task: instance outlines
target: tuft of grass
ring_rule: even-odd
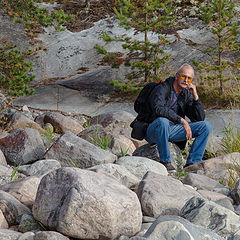
[[[129,146],[125,151],[120,145],[120,156],[122,157],[126,156],[129,150]]]
[[[89,136],[89,137],[93,143],[95,145],[103,149],[103,150],[107,150],[108,147],[112,140],[113,139],[109,136],[110,137],[100,136],[98,132],[98,128],[97,125],[94,129],[94,134],[93,138],[92,136]]]
[[[50,128],[48,128],[44,130],[41,134],[45,139],[47,139],[48,142],[51,143],[54,141],[53,130]]]

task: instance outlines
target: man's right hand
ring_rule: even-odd
[[[185,119],[181,118],[181,123],[183,126],[186,132],[186,136],[187,140],[191,139],[192,137],[192,132],[190,127],[188,123]]]

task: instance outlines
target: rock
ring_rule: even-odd
[[[44,160],[39,160],[33,163],[34,164],[29,164],[21,166],[18,168],[18,172],[25,174],[27,176],[40,176],[44,175],[53,170],[57,169],[61,167],[61,165],[57,160],[51,159],[48,159]]]
[[[51,231],[40,231],[42,232],[37,232],[34,237],[34,240],[44,240],[42,239],[47,240],[69,240],[69,238],[57,232]]]
[[[239,162],[240,158],[240,153],[236,152],[235,152],[228,154],[219,156],[219,157],[212,158],[203,162],[204,164],[204,168],[207,169],[211,169],[226,170],[226,168],[233,168],[234,162]]]
[[[2,151],[1,150],[0,148],[0,165],[3,166],[7,167],[7,162],[5,157]]]
[[[217,201],[219,200],[228,198],[228,199],[233,205],[233,200],[231,198],[227,197],[224,195],[220,193],[215,192],[206,190],[197,190],[198,193],[205,199],[211,200],[213,201]]]
[[[158,162],[160,161],[160,159],[156,144],[153,145],[147,144],[144,145],[138,148],[134,151],[132,155],[135,156],[139,156],[147,158],[154,160]],[[177,170],[177,167],[181,167],[185,165],[186,161],[183,157],[181,151],[177,145],[169,142],[169,148],[172,159],[172,164]]]
[[[62,114],[55,112],[46,112],[48,113],[44,113],[43,115],[36,118],[35,121],[40,123],[43,121],[44,124],[49,123],[54,127],[54,130],[55,132],[64,133],[68,131],[72,132],[72,133],[76,134],[80,133],[83,129],[83,128],[80,123],[70,117],[67,117]]]
[[[124,111],[110,111],[112,112],[103,113],[95,116],[91,118],[91,124],[100,124],[105,128],[106,132],[110,132],[114,135],[125,135],[125,136],[130,138],[131,134],[131,130],[130,124],[134,119],[135,118],[131,113]]]
[[[54,159],[58,160],[63,167],[68,166],[75,166],[81,168],[86,168],[105,163],[113,163],[117,158],[117,156],[94,145],[77,136],[70,132],[66,132],[54,143],[46,153],[44,157],[46,159]]]
[[[19,112],[17,112],[13,114],[10,119],[9,118],[10,123],[8,127],[9,130],[11,131],[15,130],[19,128],[30,128],[38,130],[41,135],[44,131],[44,129],[37,123],[27,117],[21,113]]]
[[[210,135],[210,136],[207,143],[206,150],[211,154],[219,155],[219,154],[223,153],[223,149],[224,150],[222,145],[223,143],[223,137],[216,136]]]
[[[40,182],[40,178],[39,177],[31,176],[32,177],[27,177],[23,179],[17,180],[13,182],[3,185],[0,186],[0,190],[4,191],[10,194],[20,201],[22,203],[30,208],[32,208],[32,206],[35,200],[38,186]]]
[[[117,135],[119,136],[114,136],[111,142],[111,146],[110,147],[112,152],[118,156],[123,156],[127,154],[132,155],[132,154],[136,149],[135,145],[133,143],[130,139],[123,135]]]
[[[9,225],[8,227],[8,223],[4,216],[3,212],[0,210],[0,229],[8,229]]]
[[[13,169],[10,167],[1,166],[0,169],[0,184],[4,184],[9,180],[7,179],[11,179],[11,174],[12,176]]]
[[[232,236],[231,240],[240,240],[240,229],[239,231],[235,233],[233,237]]]
[[[235,234],[239,230],[240,226],[240,217],[236,214],[230,210],[215,203],[211,201],[198,197],[193,197],[188,200],[182,209],[180,215],[188,220],[193,223],[202,226],[206,227],[212,230],[218,234],[223,237],[227,237]]]
[[[240,180],[239,178],[235,185],[231,192],[230,191],[231,196],[235,203],[235,204],[240,205]]]
[[[22,235],[23,234],[12,230],[6,229],[0,229],[0,239],[5,240],[19,240],[19,239]]]
[[[18,230],[19,231],[23,233],[32,231],[36,232],[39,231],[43,231],[43,229],[39,223],[35,220],[31,213],[26,213],[28,214],[23,214],[20,219],[19,223]]]
[[[125,167],[127,169],[133,174],[140,179],[142,179],[145,174],[149,171],[150,171],[163,175],[167,176],[168,174],[167,170],[164,165],[163,165],[158,162],[152,160],[148,158],[143,157],[129,156],[119,158],[115,163]]]
[[[184,184],[187,184],[197,188],[198,189],[203,189],[211,191],[212,190],[216,188],[224,188],[224,185],[221,184],[215,180],[212,179],[204,175],[197,174],[193,173],[189,173],[184,179]]]
[[[234,208],[232,204],[232,198],[230,201],[230,198],[222,198],[218,200],[213,201],[216,203],[232,211],[234,211]]]
[[[15,198],[11,195],[8,193],[1,190],[0,191],[0,209],[4,215],[5,218],[10,226],[11,226],[17,223],[17,218],[22,215],[26,213],[30,212],[30,209],[28,208]]]
[[[158,239],[165,240],[173,239],[176,240],[204,240],[208,239],[215,240],[222,240],[224,239],[212,231],[206,228],[196,225],[195,225],[181,217],[177,216],[159,216],[157,219],[143,236],[144,237],[149,240],[160,240]]]
[[[14,165],[25,164],[33,162],[39,159],[42,159],[45,152],[43,142],[39,133],[37,130],[29,128],[20,128],[11,132],[8,136],[1,138],[0,139],[0,148],[4,154],[8,163]]]
[[[137,194],[141,203],[142,209],[146,216],[157,217],[161,215],[179,215],[180,211],[188,199],[192,198],[194,196],[201,196],[196,191],[187,187],[183,185],[180,181],[168,176],[165,176],[149,171],[144,177],[140,183],[137,190]]]
[[[142,180],[138,178],[123,166],[122,165],[107,163],[109,164],[103,164],[99,165],[89,168],[88,169],[95,172],[105,174],[114,178],[127,187],[130,188],[136,185]]]
[[[113,239],[123,235],[132,236],[140,230],[142,221],[142,216],[140,204],[135,193],[113,179],[105,175],[96,173],[92,171],[73,168],[61,168],[48,174],[43,177],[39,186],[37,196],[33,208],[33,217],[46,226],[70,237],[88,239],[99,239],[99,237]]]

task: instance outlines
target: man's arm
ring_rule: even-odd
[[[191,121],[192,122],[200,121],[204,121],[205,117],[205,113],[203,105],[200,100],[196,89],[196,86],[191,83],[188,84],[188,89],[191,94],[186,106],[186,115]]]

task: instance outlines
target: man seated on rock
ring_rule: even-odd
[[[209,122],[205,121],[205,111],[197,93],[196,87],[192,82],[194,78],[194,70],[192,66],[188,64],[183,64],[179,69],[174,77],[170,77],[155,87],[149,97],[149,106],[152,110],[152,112],[146,134],[145,138],[149,144],[157,144],[159,154],[161,163],[170,171],[175,170],[171,163],[171,157],[167,141],[179,143],[184,141],[184,147],[187,140],[195,138],[190,150],[185,167],[201,162],[211,130],[211,126]],[[185,121],[185,115],[189,118],[191,122]]]

